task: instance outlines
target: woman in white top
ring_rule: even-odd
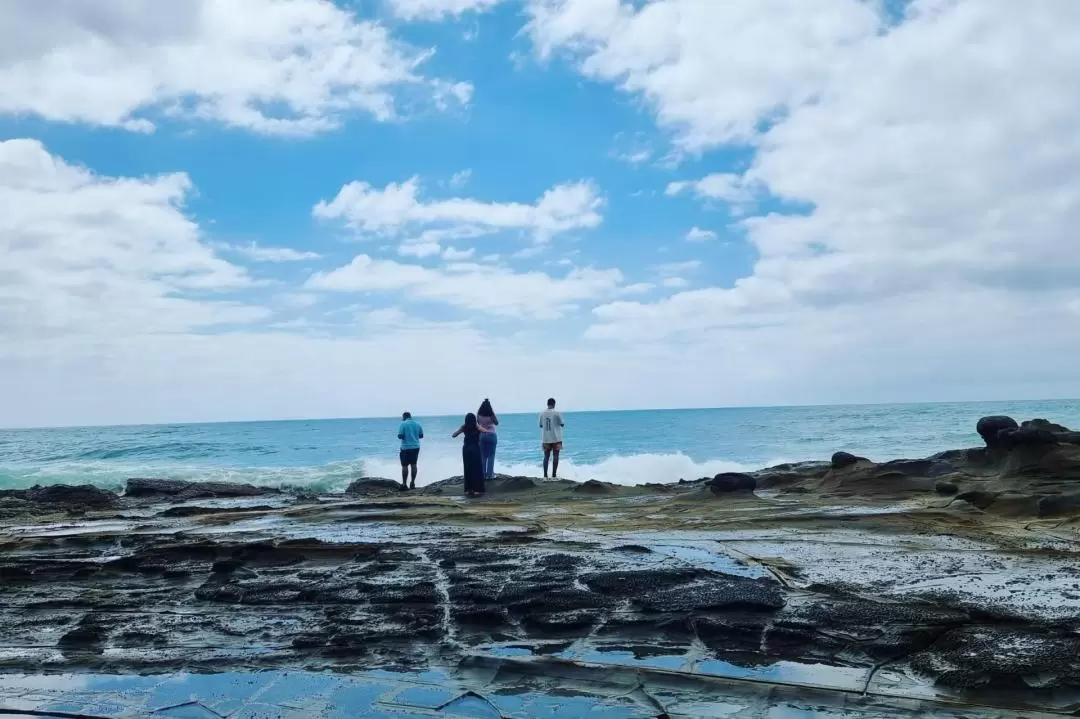
[[[480,436],[480,446],[483,470],[485,480],[490,480],[495,478],[494,464],[497,444],[497,432],[496,428],[499,423],[498,419],[489,400],[485,398],[479,408],[477,414],[477,424],[486,431]]]

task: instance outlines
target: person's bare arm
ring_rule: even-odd
[[[493,424],[496,426],[500,423],[496,415],[493,414],[492,417]]]
[[[459,429],[452,434],[452,438],[456,438],[464,432],[465,428],[466,427],[462,426]]]

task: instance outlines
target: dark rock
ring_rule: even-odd
[[[177,495],[192,483],[179,480],[144,478],[132,478],[127,481],[124,495],[132,497],[159,496],[163,495],[168,496]]]
[[[957,468],[945,461],[931,458],[914,460],[908,459],[892,460],[879,465],[875,469],[875,475],[900,474],[915,477],[935,478],[955,473]]]
[[[980,419],[977,424],[976,430],[988,447],[995,447],[999,446],[998,437],[1000,431],[1008,429],[1017,429],[1020,425],[1009,416],[998,416],[987,416]]]
[[[1057,435],[1049,430],[1037,427],[1023,427],[1019,428],[1000,430],[997,437],[998,446],[1006,448],[1050,446],[1058,443]]]
[[[80,625],[61,636],[58,642],[59,646],[66,651],[75,651],[99,654],[103,653],[106,636],[105,630],[99,626],[83,621]]]
[[[160,517],[186,517],[206,515],[234,513],[240,511],[258,512],[267,511],[271,511],[273,507],[265,506],[223,507],[205,507],[197,506],[183,505],[169,508],[157,514]]]
[[[991,687],[997,690],[1026,690],[1035,685],[1044,691],[1080,687],[1080,638],[1073,636],[1054,636],[1022,629],[973,626],[959,628],[949,632],[929,648],[912,656],[912,667],[943,685],[965,689]]]
[[[402,484],[396,480],[379,478],[362,478],[353,481],[346,489],[344,493],[354,495],[377,494],[391,492],[395,492],[401,489]]]
[[[612,485],[593,479],[591,479],[573,488],[575,492],[587,494],[606,494],[612,491]]]
[[[212,572],[215,574],[231,574],[243,566],[243,562],[239,560],[231,559],[227,560],[220,560],[213,563],[212,568]]]
[[[495,479],[486,481],[485,490],[492,493],[508,493],[525,491],[533,489],[537,486],[536,481],[532,478],[520,476],[508,476],[498,475]]]
[[[1054,423],[1042,418],[1037,418],[1031,420],[1025,421],[1021,423],[1021,428],[1028,428],[1041,429],[1056,433],[1066,433],[1070,432],[1069,428],[1059,424]]]
[[[752,491],[756,489],[757,484],[756,479],[748,474],[730,472],[717,474],[711,481],[709,485],[712,493],[723,493],[741,491]]]
[[[25,491],[24,498],[29,501],[37,504],[58,506],[66,508],[85,509],[99,509],[115,507],[119,504],[119,497],[115,493],[88,485],[71,486],[67,485],[52,485],[31,488]]]
[[[840,451],[833,454],[831,460],[831,466],[835,469],[841,469],[853,466],[861,462],[870,461],[865,458],[859,457],[847,452]]]
[[[657,612],[682,612],[716,610],[748,610],[762,612],[774,611],[784,606],[784,600],[776,581],[758,580],[739,577],[711,577],[670,589],[648,591],[633,601],[644,609]]]
[[[132,478],[127,481],[125,495],[129,497],[173,497],[181,499],[245,497],[278,494],[281,490],[271,487],[261,487],[245,484],[226,482],[190,482],[179,480],[144,478]]]
[[[1052,495],[1042,496],[1037,503],[1037,513],[1039,517],[1053,517],[1072,514],[1080,514],[1080,493],[1067,493],[1069,494]]]
[[[764,489],[777,489],[796,488],[793,486],[804,482],[821,480],[828,472],[832,466],[830,462],[813,462],[788,463],[774,466],[752,473],[757,483],[757,488]]]
[[[999,492],[993,492],[982,490],[971,490],[956,495],[954,499],[964,501],[980,509],[986,509],[996,501],[999,496]]]
[[[632,570],[622,571],[597,572],[584,575],[581,580],[596,592],[618,596],[643,596],[646,592],[659,590],[675,585],[686,584],[707,574],[703,570],[691,568],[683,569]]]
[[[935,485],[935,490],[938,494],[945,495],[956,495],[959,491],[959,487],[953,482],[945,480],[939,480]]]

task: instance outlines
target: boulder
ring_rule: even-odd
[[[60,506],[69,509],[100,509],[114,507],[119,504],[119,496],[113,492],[88,485],[71,486],[67,485],[51,485],[49,486],[36,486],[24,492],[23,498],[36,504]]]
[[[870,461],[865,458],[860,457],[844,451],[840,451],[833,454],[831,460],[831,466],[835,469],[841,469],[853,466],[861,462]]]
[[[389,492],[395,492],[401,490],[402,484],[396,480],[379,478],[361,478],[353,481],[346,489],[344,493],[354,495],[379,494]]]
[[[1015,429],[1019,428],[1019,424],[1011,417],[1000,415],[982,417],[977,423],[976,430],[988,447],[996,447],[1000,446],[998,439],[999,433],[1003,430]]]
[[[717,474],[708,485],[713,493],[724,493],[742,491],[755,491],[757,483],[755,478],[747,474],[731,472]]]

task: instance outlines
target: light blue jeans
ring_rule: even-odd
[[[492,432],[482,433],[479,439],[483,471],[485,479],[494,479],[495,475],[494,466],[497,443],[497,434]]]

